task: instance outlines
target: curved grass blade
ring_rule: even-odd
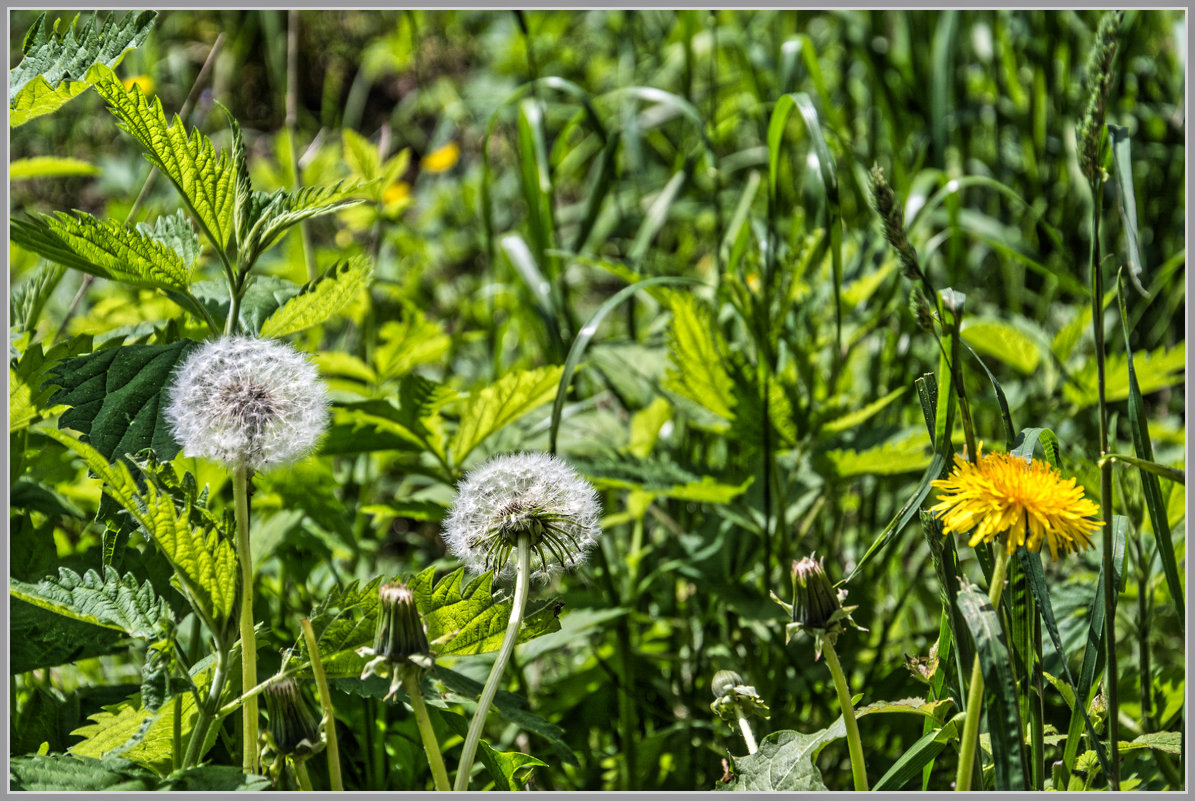
[[[1138,226],[1135,197],[1132,178],[1131,147],[1128,129],[1110,123],[1107,127],[1111,139],[1115,179],[1118,190],[1118,208],[1124,227],[1131,281],[1138,293],[1148,299],[1152,296],[1144,287],[1140,280],[1144,270],[1139,242]]]
[[[933,761],[948,744],[959,737],[959,729],[966,715],[960,712],[942,727],[928,732],[906,750],[872,788],[873,791],[899,790],[921,771],[923,767]]]
[[[549,433],[549,452],[555,455],[557,448],[557,436],[568,386],[586,348],[603,319],[616,307],[625,300],[641,290],[662,284],[701,284],[695,279],[670,276],[659,276],[645,279],[625,287],[602,304],[579,331],[567,355],[552,410]]]
[[[1048,220],[1044,219],[1045,209],[1037,210],[1015,191],[1003,183],[987,176],[965,176],[948,180],[943,186],[916,208],[907,223],[906,230],[910,235],[922,223],[931,218],[931,212],[943,203],[947,198],[968,188],[977,187],[993,189],[1017,202],[1031,215],[1031,219],[1048,234],[1055,247],[1062,249],[1064,245],[1062,235]]]
[[[1176,610],[1180,631],[1185,631],[1184,616],[1185,606],[1166,509],[1157,475],[1145,469],[1139,469],[1146,505],[1157,543],[1157,548],[1170,594]],[[1122,269],[1118,274],[1117,294],[1126,353],[1129,387],[1129,396],[1128,400],[1130,429],[1134,450],[1139,458],[1152,462],[1154,457],[1141,393],[1133,361],[1128,327],[1123,274]]]
[[[960,337],[960,342],[967,349],[980,365],[991,383],[1000,409],[1002,422],[1004,426],[1006,445],[1011,448],[1013,443],[1012,433],[1014,429],[1006,396],[998,381],[979,355]]]
[[[987,714],[994,769],[995,790],[1022,791],[1027,788],[1022,742],[1022,729],[1014,681],[1010,668],[1009,654],[1002,637],[999,619],[986,594],[972,585],[959,591],[958,602],[974,641],[984,679],[984,703]]]

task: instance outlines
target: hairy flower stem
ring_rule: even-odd
[[[758,751],[758,746],[748,720],[746,716],[740,713],[738,719],[738,723],[746,745],[749,754],[754,754]]]
[[[970,787],[978,740],[978,732],[982,709],[984,682],[978,653],[974,659],[966,707],[966,716],[960,744],[959,762],[956,777],[955,791],[968,791]],[[997,541],[994,549],[996,553],[994,566],[989,589],[989,599],[993,608],[998,610],[1006,573],[1009,556],[1004,543]]]
[[[1092,206],[1091,239],[1089,253],[1090,278],[1092,297],[1092,323],[1097,374],[1101,505],[1101,514],[1104,520],[1102,566],[1105,578],[1104,587],[1105,690],[1107,694],[1107,734],[1109,745],[1109,788],[1119,790],[1118,715],[1117,668],[1115,626],[1116,582],[1112,580],[1113,524],[1113,499],[1111,463],[1103,458],[1109,453],[1109,433],[1106,391],[1105,343],[1103,305],[1103,279],[1099,261],[1099,235],[1102,210],[1102,179],[1097,175],[1091,180]]]
[[[845,724],[854,784],[856,791],[868,791],[868,786],[865,764],[861,740],[851,700],[851,696],[847,683],[832,642],[832,637],[826,636],[822,642],[826,663],[832,675]]]
[[[241,570],[241,591],[240,630],[242,650],[242,687],[245,692],[257,685],[256,648],[253,608],[253,570],[249,533],[248,469],[244,467],[235,467],[233,473],[233,482],[237,529],[236,548]],[[242,766],[245,773],[257,773],[258,699],[255,695],[246,699],[242,710],[243,720]]]
[[[517,539],[517,567],[511,613],[503,641],[484,688],[463,746],[461,759],[453,789],[457,791],[464,791],[468,789],[471,770],[482,731],[490,707],[497,692],[502,674],[515,646],[525,609],[530,583],[531,532],[520,532]]]
[[[451,789],[441,751],[428,715],[419,681],[420,668],[411,664],[406,664],[399,668],[404,691],[408,695],[433,776],[437,791],[447,791]]]
[[[316,682],[323,717],[326,722],[324,729],[326,744],[330,785],[333,791],[344,791],[339,756],[338,741],[336,733],[334,710],[326,676],[319,653],[318,643],[309,619],[305,618],[300,621],[311,662],[312,672]]]

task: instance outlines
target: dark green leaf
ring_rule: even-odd
[[[517,752],[498,752],[485,741],[481,740],[478,754],[495,782],[494,790],[509,791],[522,789],[532,769],[537,766],[549,767],[547,763],[533,756]]]
[[[811,734],[788,730],[771,733],[760,742],[757,753],[735,759],[734,772],[737,779],[731,786],[719,785],[719,789],[753,792],[824,792],[828,790],[815,763],[816,757],[825,745],[846,735],[845,726],[841,717],[831,727]]]
[[[130,637],[149,638],[157,636],[171,617],[165,601],[157,596],[149,582],[139,585],[132,575],[121,576],[112,568],[104,568],[103,577],[92,569],[81,576],[68,568],[60,567],[58,578],[48,577],[35,584],[10,579],[10,593],[13,597],[73,619],[122,631]]]
[[[77,661],[83,659],[112,653],[125,647],[127,641],[122,634],[111,629],[68,618],[13,597],[10,608],[9,633],[10,642],[19,643],[20,647],[11,649],[10,671],[15,674]]]
[[[10,764],[10,789],[16,791],[51,792],[72,792],[106,790],[126,792],[149,791],[157,788],[157,776],[150,771],[128,760],[114,757],[99,759],[62,754],[45,754],[26,757],[14,757]]]

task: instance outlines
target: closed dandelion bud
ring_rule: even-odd
[[[716,699],[711,705],[711,709],[722,719],[732,723],[752,715],[758,715],[766,719],[770,719],[770,710],[753,686],[745,685],[742,676],[735,671],[723,670],[716,673],[711,683],[711,688]]]
[[[325,746],[319,732],[318,724],[295,680],[287,678],[266,686],[263,692],[269,723],[265,735],[270,746],[276,753],[298,759],[304,759],[322,751]]]
[[[165,413],[172,435],[186,455],[221,462],[230,467],[255,471],[291,463],[311,452],[328,424],[328,396],[315,367],[302,354],[283,342],[244,337],[225,337],[202,345],[179,364],[167,393],[168,401]]]
[[[737,686],[744,684],[742,677],[736,672],[728,670],[721,670],[716,673],[710,686],[715,697],[720,698],[728,694]]]
[[[497,457],[471,471],[459,485],[457,497],[444,523],[444,539],[449,550],[475,572],[509,569],[509,557],[516,549],[520,535],[529,535],[532,554],[532,575],[543,580],[558,568],[579,565],[600,534],[600,507],[597,494],[591,484],[559,457],[543,453],[519,453]]]
[[[824,571],[824,557],[820,560],[809,556],[793,563],[792,572],[794,600],[791,605],[779,600],[773,593],[773,598],[792,614],[792,622],[786,627],[786,643],[798,632],[803,631],[813,636],[815,641],[815,659],[820,658],[823,638],[830,638],[831,644],[849,626],[862,630],[851,618],[851,613],[857,606],[842,606],[848,592],[844,589],[835,591]]]
[[[429,670],[434,663],[422,618],[416,606],[413,592],[404,583],[385,584],[379,589],[380,611],[373,647],[360,649],[359,654],[374,657],[365,667],[361,676],[363,680],[374,674],[391,677],[391,684],[386,699],[393,698],[402,682],[401,671],[409,667],[419,670]]]

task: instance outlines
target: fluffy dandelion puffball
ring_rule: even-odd
[[[255,471],[287,464],[310,453],[326,427],[329,415],[327,394],[316,369],[304,355],[282,342],[244,337],[227,337],[206,343],[191,353],[178,367],[168,393],[167,417],[173,436],[188,456],[200,457]]]
[[[1021,544],[1035,553],[1045,542],[1053,560],[1059,553],[1078,552],[1092,546],[1091,537],[1104,523],[1093,518],[1099,513],[1096,504],[1085,497],[1083,487],[1077,485],[1074,478],[1064,479],[1056,469],[1041,461],[1030,461],[1005,453],[990,453],[971,463],[956,455],[954,469],[946,479],[931,482],[942,494],[938,504],[930,509],[943,521],[945,532],[970,533],[970,546],[1005,535],[1005,547],[1010,554]]]
[[[529,534],[532,548],[532,574],[538,578],[545,578],[557,568],[579,565],[600,534],[600,507],[597,494],[591,484],[560,458],[544,453],[519,453],[496,457],[468,473],[458,488],[458,494],[444,524],[444,538],[450,551],[475,572],[507,568],[521,533]]]

